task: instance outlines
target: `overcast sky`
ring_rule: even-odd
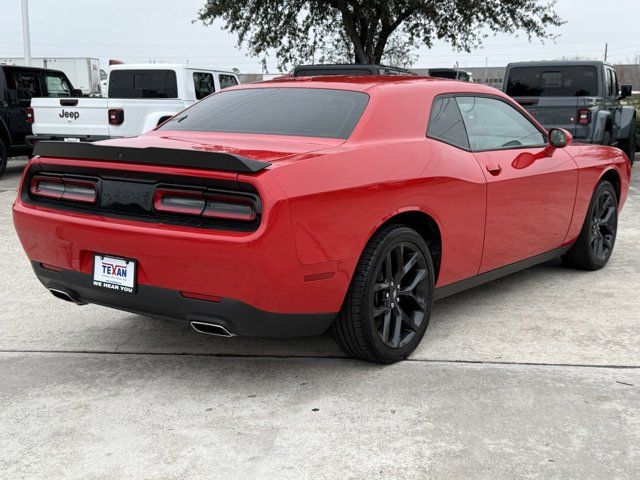
[[[108,58],[118,58],[128,62],[139,61],[189,62],[216,66],[223,69],[239,68],[242,73],[255,73],[261,71],[259,59],[247,57],[245,50],[236,49],[236,38],[222,29],[220,24],[207,27],[192,21],[205,0],[56,0],[29,0],[32,53],[33,57],[100,57],[103,69]],[[415,67],[452,66],[457,61],[461,67],[481,67],[488,61],[489,66],[501,66],[511,61],[555,59],[574,56],[602,58],[605,43],[609,42],[609,60],[615,63],[635,63],[640,53],[640,0],[558,0],[557,11],[567,23],[552,32],[559,35],[556,41],[543,44],[539,41],[528,42],[526,38],[501,35],[487,39],[483,48],[467,54],[454,51],[445,44],[439,43],[432,49],[421,48]],[[0,57],[23,57],[20,0],[2,0],[0,16]],[[270,70],[275,70],[275,60],[269,61]]]

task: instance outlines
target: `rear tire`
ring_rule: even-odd
[[[8,160],[8,155],[7,148],[3,141],[1,139],[0,141],[0,176],[1,178],[6,169],[7,164]]]
[[[586,270],[597,270],[602,268],[607,264],[614,247],[617,231],[618,211],[618,201],[615,189],[611,183],[605,180],[599,183],[592,197],[582,229],[576,242],[562,259],[565,264],[571,267]]]
[[[344,352],[353,357],[382,364],[390,364],[404,359],[413,352],[420,342],[428,326],[434,295],[434,271],[432,259],[426,242],[416,231],[404,225],[392,225],[382,229],[373,236],[362,254],[357,266],[341,311],[331,328],[337,343]]]
[[[601,145],[607,146],[611,146],[612,142],[612,135],[610,131],[605,131],[602,138]]]

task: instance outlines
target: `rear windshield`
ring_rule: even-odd
[[[173,70],[115,70],[110,73],[109,81],[108,96],[111,98],[126,99],[147,98],[178,98],[176,74]]]
[[[507,84],[507,94],[511,96],[560,97],[598,96],[598,90],[597,69],[592,66],[565,66],[563,67],[521,67],[510,69]]]
[[[368,95],[360,92],[324,89],[298,88],[256,88],[226,91],[210,96],[192,106],[163,125],[160,130],[169,130],[243,133],[303,136],[347,139],[356,126],[368,102]]]

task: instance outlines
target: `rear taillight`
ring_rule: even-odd
[[[110,125],[121,125],[124,121],[124,110],[122,109],[109,109],[108,112],[108,120]]]
[[[88,204],[95,204],[97,199],[97,186],[96,182],[89,180],[81,180],[56,176],[34,175],[30,181],[30,194],[34,197]]]
[[[196,216],[214,219],[248,222],[254,222],[257,217],[257,207],[256,202],[253,198],[230,194],[205,191],[196,191],[166,188],[157,188],[154,193],[154,210],[159,213]]]
[[[25,111],[26,113],[26,119],[27,123],[34,123],[34,111],[32,107],[27,107]]]
[[[577,123],[580,125],[586,125],[590,124],[592,115],[592,113],[590,109],[579,109],[578,112],[578,116]]]
[[[154,208],[157,212],[184,215],[191,215],[200,216],[205,208],[206,204],[203,193],[199,191],[178,190],[172,189],[157,189],[154,193]]]

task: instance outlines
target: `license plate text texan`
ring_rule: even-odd
[[[96,287],[103,288],[126,293],[135,293],[135,278],[136,262],[133,260],[107,256],[103,255],[95,255],[94,260],[93,285]]]

